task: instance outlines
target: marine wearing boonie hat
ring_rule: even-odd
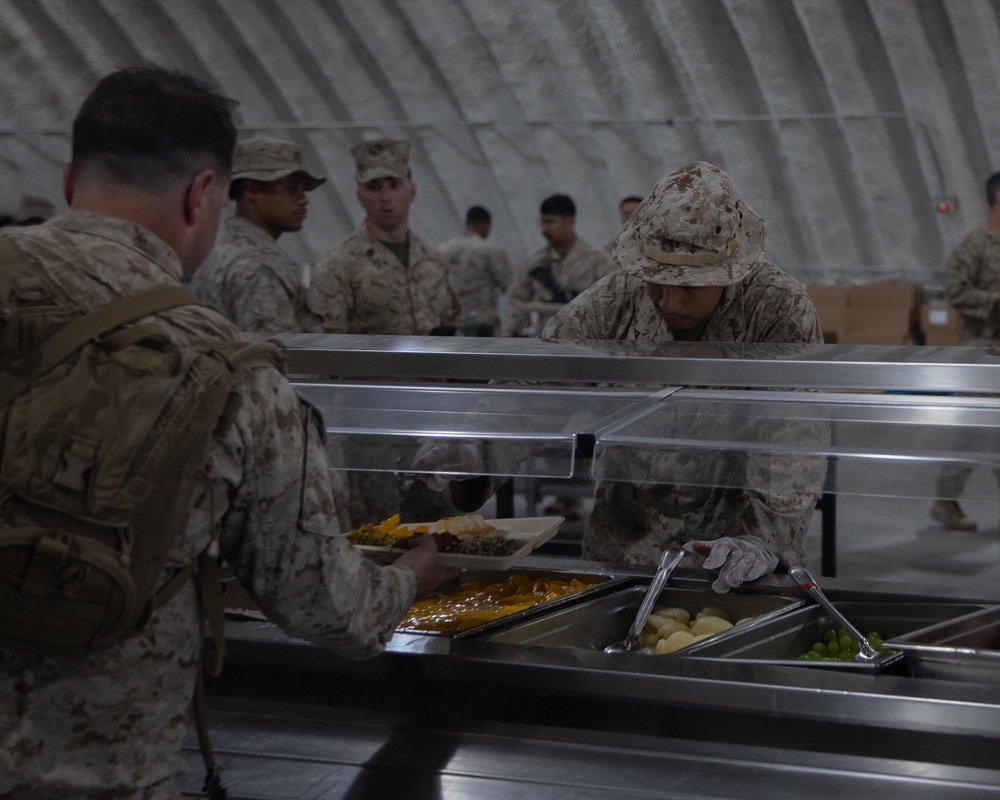
[[[293,174],[302,174],[305,180],[305,190],[310,192],[325,182],[325,177],[312,175],[305,167],[301,151],[295,143],[269,138],[253,138],[240,141],[234,150],[233,180],[246,179],[268,182],[272,182]]]
[[[766,229],[762,220],[738,194],[729,175],[708,162],[693,162],[662,178],[637,209],[614,242],[614,259],[624,271],[646,281],[677,286],[726,286],[740,281],[762,262],[766,251]]]
[[[350,150],[356,161],[356,180],[358,184],[364,184],[382,177],[409,178],[411,173],[408,161],[410,142],[387,139],[379,139],[362,143]]]

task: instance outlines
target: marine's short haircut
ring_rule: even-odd
[[[1000,172],[996,172],[987,179],[986,186],[986,190],[987,200],[991,209],[996,203],[996,195],[999,190],[1000,192]]]
[[[634,195],[630,195],[625,197],[621,200],[619,204],[619,208],[622,208],[625,204],[630,203],[641,203],[644,198]]]
[[[237,135],[232,116],[236,101],[219,94],[205,83],[185,73],[148,65],[122,69],[105,76],[85,100],[73,124],[72,159],[74,166],[97,165],[122,182],[154,191],[161,190],[176,178],[210,167],[229,178]]]
[[[554,215],[566,217],[576,217],[576,207],[573,201],[568,195],[561,194],[557,194],[549,197],[544,200],[541,205],[541,215]]]
[[[491,222],[491,216],[488,210],[481,206],[476,205],[468,209],[466,216],[466,223],[467,225]]]

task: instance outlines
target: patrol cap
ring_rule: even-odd
[[[16,212],[11,216],[15,223],[23,223],[32,220],[49,220],[55,213],[55,206],[48,200],[42,197],[33,195],[22,195],[20,205]]]
[[[620,267],[637,278],[655,283],[682,286],[726,286],[742,280],[763,260],[766,250],[766,230],[763,221],[737,193],[730,176],[708,162],[693,162],[662,178],[634,213],[614,242],[614,257]]]
[[[305,177],[305,191],[312,191],[326,181],[324,176],[313,176],[305,168],[301,151],[295,143],[269,138],[251,138],[239,142],[235,147],[232,180],[248,179],[266,182],[272,182],[299,172]]]
[[[359,185],[383,177],[408,178],[411,174],[408,160],[410,147],[409,142],[389,139],[379,139],[361,143],[350,151],[355,158],[357,170],[356,179]]]

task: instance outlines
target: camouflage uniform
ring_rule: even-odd
[[[548,267],[562,288],[572,297],[578,295],[613,270],[614,266],[608,255],[577,237],[568,252],[563,257],[551,246],[544,247],[529,257],[521,266],[510,289],[504,323],[504,334],[525,332],[529,325],[530,312],[521,305],[533,301],[552,302],[551,294],[530,275],[531,270],[539,266]]]
[[[207,468],[211,497],[204,490],[194,500],[186,535],[176,544],[168,569],[188,563],[206,546],[217,527],[222,555],[263,610],[289,634],[321,643],[349,657],[367,657],[380,652],[415,595],[415,575],[406,567],[377,567],[341,538],[329,482],[321,421],[317,411],[302,401],[278,370],[260,368],[241,387],[243,405],[229,433],[214,446]],[[181,750],[198,664],[199,628],[194,586],[189,582],[177,597],[154,613],[143,631],[87,658],[38,657],[0,649],[0,796],[38,799],[53,797],[165,800],[179,797],[184,768]],[[43,226],[4,233],[41,261],[48,275],[85,310],[92,310],[115,298],[182,281],[182,268],[174,252],[149,231],[125,221],[73,211]],[[157,320],[178,342],[242,341],[243,333],[203,306],[187,306],[157,314]]]
[[[461,321],[465,323],[481,323],[496,327],[500,321],[498,306],[499,296],[506,292],[510,282],[510,269],[507,255],[502,247],[474,233],[469,234],[439,244],[438,250],[450,264],[450,276],[461,306]]]
[[[818,316],[801,283],[764,260],[766,233],[761,219],[735,194],[728,177],[714,166],[698,163],[662,180],[639,208],[616,240],[616,258],[623,267],[592,286],[549,320],[542,333],[542,338],[599,339],[665,342],[675,338],[647,291],[646,281],[689,286],[718,285],[726,288],[698,341],[802,343],[822,342]],[[630,482],[599,481],[583,541],[583,556],[596,561],[656,564],[665,548],[693,540],[752,534],[762,538],[785,565],[805,563],[804,541],[825,472],[825,459],[753,453],[650,451],[602,454],[601,459],[621,458],[616,471],[632,476]],[[727,438],[722,431],[729,429],[734,440],[810,442],[820,447],[828,435],[827,427],[751,417],[750,421],[696,413],[684,417],[663,418],[662,435],[675,438]]]
[[[365,222],[361,228],[339,245],[316,266],[307,294],[307,305],[320,319],[321,331],[328,333],[427,335],[434,327],[457,324],[460,313],[459,303],[449,279],[448,265],[441,256],[411,232],[409,238],[409,265],[405,267],[383,243],[374,238]]]
[[[205,302],[245,331],[266,334],[297,331],[308,332],[316,326],[316,319],[305,307],[306,289],[302,281],[299,267],[266,231],[242,217],[232,217],[225,222],[223,230],[210,256],[195,274],[191,282],[191,289]]]
[[[997,295],[1000,291],[1000,232],[983,223],[967,233],[950,254],[946,265],[945,292],[950,305],[960,314],[962,322],[961,342],[965,345],[980,346],[996,346],[1000,340],[1000,305],[997,301]],[[936,493],[939,498],[959,498],[974,468],[966,465],[945,465],[937,479]],[[1000,485],[1000,469],[994,469],[994,475]]]
[[[1000,305],[997,301],[997,295],[1000,291],[1000,230],[994,230],[983,224],[970,231],[953,250],[947,262],[945,283],[946,295],[950,304],[962,317],[962,343],[969,345],[996,345],[1000,340]]]

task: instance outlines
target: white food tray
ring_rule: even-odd
[[[440,553],[438,558],[441,565],[457,567],[464,569],[477,569],[503,571],[511,567],[555,535],[564,519],[560,516],[499,519],[491,519],[485,521],[496,528],[496,532],[520,543],[520,547],[513,553],[503,556],[468,555],[453,553]],[[354,545],[370,555],[397,556],[408,551],[401,548],[391,548],[368,545]],[[426,525],[432,533],[437,531],[437,522],[400,523],[410,529]]]

